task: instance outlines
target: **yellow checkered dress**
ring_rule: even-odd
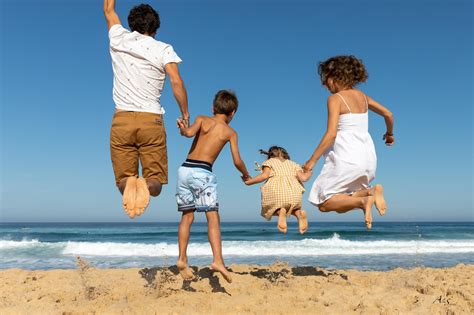
[[[277,210],[282,208],[286,209],[288,217],[295,210],[301,209],[302,203],[302,196],[305,190],[302,184],[297,178],[297,172],[303,169],[297,164],[290,160],[281,160],[278,158],[272,158],[265,161],[262,165],[262,167],[269,167],[271,172],[270,177],[265,184],[261,186],[261,190],[262,208],[261,215],[269,221],[273,215]]]

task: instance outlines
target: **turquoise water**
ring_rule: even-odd
[[[386,270],[398,267],[410,268],[419,266],[438,267],[447,267],[462,263],[474,264],[474,223],[414,223],[378,222],[370,232],[360,223],[311,223],[309,231],[304,235],[299,234],[295,222],[290,222],[288,234],[282,234],[277,231],[274,222],[247,223],[222,223],[223,254],[227,264],[236,263],[269,264],[278,261],[286,261],[293,265],[309,265],[327,268],[352,268],[364,270]],[[178,223],[0,223],[0,269],[11,268],[40,269],[67,268],[75,268],[76,257],[80,256],[96,267],[145,267],[161,265],[173,265],[177,257],[177,231]],[[212,261],[212,254],[207,239],[206,223],[195,223],[192,228],[190,245],[188,250],[191,265],[206,265]]]

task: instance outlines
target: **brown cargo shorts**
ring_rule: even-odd
[[[112,125],[110,135],[110,142],[111,158],[117,186],[121,180],[128,177],[139,175],[139,160],[142,167],[142,175],[145,179],[150,178],[158,179],[159,183],[166,184],[168,181],[168,162],[167,157],[166,134],[163,119],[163,115],[145,112],[119,111],[113,115]]]

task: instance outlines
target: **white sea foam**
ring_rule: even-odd
[[[6,249],[25,248],[38,246],[40,244],[41,244],[36,238],[32,240],[13,241],[9,240],[0,240],[0,249]]]
[[[301,256],[342,255],[380,255],[450,253],[474,253],[474,240],[391,240],[369,241],[353,241],[341,239],[336,233],[329,239],[309,239],[282,241],[223,241],[223,255],[230,256]],[[50,247],[57,249],[64,255],[107,256],[134,256],[155,257],[176,256],[178,252],[178,246],[174,243],[156,243],[152,244],[136,243],[88,242],[43,243],[36,240],[26,241],[12,241],[0,240],[0,249]],[[188,250],[188,256],[211,256],[212,252],[208,243],[190,243]]]

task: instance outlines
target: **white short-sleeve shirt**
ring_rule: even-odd
[[[143,35],[135,31],[131,32],[119,24],[115,24],[109,29],[110,49],[114,76],[113,93],[113,98],[117,109],[131,111],[148,112],[160,114],[164,114],[164,110],[160,103],[161,92],[163,88],[166,76],[164,68],[166,64],[171,62],[178,63],[182,61],[174,51],[171,45],[158,41],[151,37]]]

